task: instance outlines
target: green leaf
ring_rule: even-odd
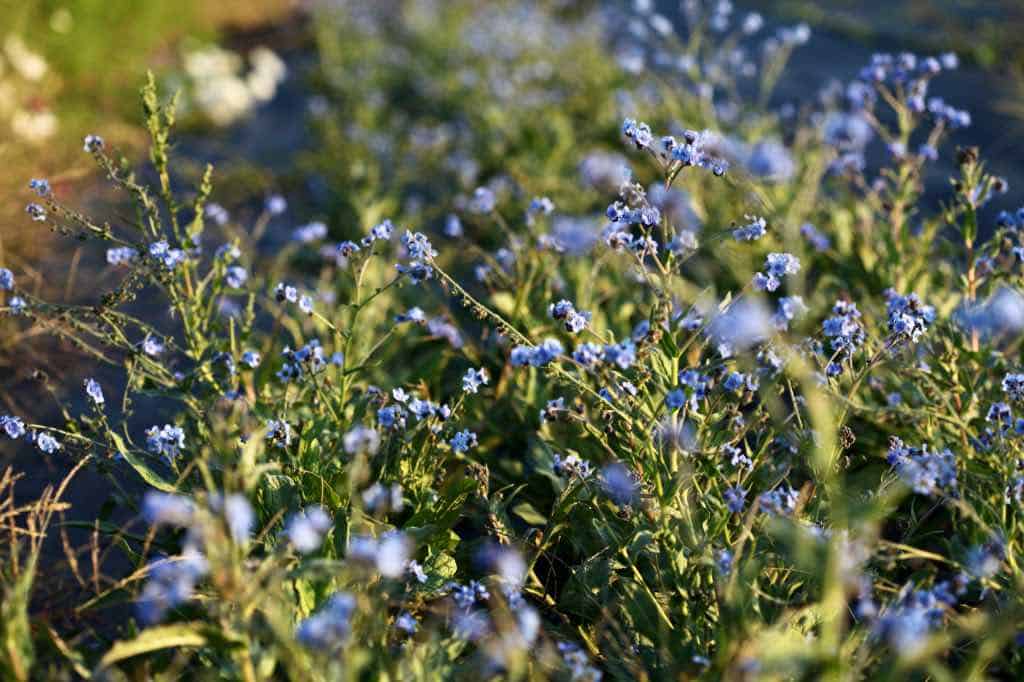
[[[115,643],[100,661],[98,669],[106,668],[117,662],[136,656],[164,649],[184,647],[199,647],[206,644],[207,638],[200,623],[182,623],[148,628],[133,639]]]
[[[532,525],[545,525],[547,522],[547,518],[528,502],[522,502],[511,509],[512,513],[528,523]]]
[[[118,451],[127,463],[139,474],[142,479],[155,488],[162,491],[172,493],[177,491],[176,487],[162,478],[160,475],[155,472],[142,460],[132,453],[123,440],[118,434],[111,431],[109,434],[115,445]]]

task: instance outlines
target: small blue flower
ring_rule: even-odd
[[[0,290],[8,291],[13,290],[15,283],[13,274],[8,268],[0,268]]]
[[[468,430],[464,430],[455,434],[449,443],[453,451],[457,453],[462,453],[467,451],[471,448],[476,446],[478,442],[476,434]]]
[[[1009,373],[1004,376],[1001,383],[1002,389],[1010,400],[1014,402],[1024,402],[1024,374],[1018,373]]]
[[[154,454],[161,455],[170,460],[174,460],[185,446],[184,433],[180,427],[167,424],[162,427],[152,426],[146,431],[147,443],[147,449]]]
[[[97,135],[89,134],[84,137],[83,142],[83,151],[90,153],[95,153],[103,150],[105,145],[103,138]]]
[[[463,236],[464,232],[462,224],[458,216],[454,214],[449,214],[446,219],[444,229],[445,236],[452,238],[458,238]]]
[[[376,430],[370,427],[362,425],[357,425],[347,432],[343,437],[343,447],[346,453],[353,455],[360,453],[365,453],[372,456],[376,454],[379,449],[381,440],[380,435]]]
[[[292,240],[300,243],[307,244],[324,239],[327,235],[327,226],[323,222],[316,221],[303,225],[295,229],[292,234]]]
[[[106,255],[107,263],[111,265],[118,265],[130,263],[138,257],[138,251],[130,247],[115,247],[107,250]]]
[[[220,204],[211,202],[206,205],[204,209],[204,217],[209,219],[218,226],[223,226],[229,222],[230,218],[229,212]]]
[[[252,368],[257,368],[261,362],[261,356],[259,352],[251,350],[248,350],[242,353],[241,359],[242,363]]]
[[[161,240],[149,245],[148,252],[150,257],[166,270],[172,270],[185,261],[186,256],[183,250],[170,247],[167,241]]]
[[[488,384],[489,378],[486,369],[474,369],[470,368],[464,376],[462,380],[463,386],[463,390],[468,393],[477,393],[480,386]]]
[[[36,203],[30,203],[26,205],[25,211],[31,218],[34,222],[45,222],[47,218],[47,214],[44,207]]]
[[[716,553],[715,562],[715,567],[721,575],[726,576],[730,574],[732,569],[734,556],[732,552],[727,549],[723,549]]]
[[[607,363],[616,365],[621,369],[627,369],[631,367],[636,360],[636,346],[632,340],[626,340],[620,343],[605,345],[603,351],[603,360]]]
[[[681,408],[686,403],[687,399],[686,392],[681,389],[676,389],[671,391],[666,395],[665,402],[667,407],[671,410],[676,410]]]
[[[653,136],[650,128],[646,123],[640,122],[630,118],[624,120],[622,127],[622,134],[628,139],[636,145],[637,149],[645,149],[650,147],[653,142]]]
[[[634,473],[621,463],[614,462],[605,466],[601,472],[601,484],[606,493],[619,505],[626,505],[633,502],[639,492],[639,482]]]
[[[0,418],[0,426],[9,439],[17,439],[24,435],[26,431],[24,423],[19,417],[8,415],[2,415]]]
[[[41,452],[48,454],[52,454],[63,447],[51,434],[44,432],[40,432],[35,435],[35,441],[36,445]]]
[[[324,509],[317,505],[313,505],[289,517],[285,525],[285,534],[292,545],[300,554],[308,554],[319,548],[322,544],[324,535],[331,529],[333,522]]]
[[[225,275],[225,283],[230,287],[236,289],[242,288],[248,279],[248,274],[244,267],[235,265],[227,268]]]
[[[279,215],[284,213],[287,209],[287,201],[282,195],[270,195],[265,202],[265,210],[272,215]]]
[[[275,296],[278,302],[283,302],[287,301],[293,303],[297,302],[298,298],[298,292],[295,287],[282,283],[278,283],[275,288]]]
[[[308,314],[312,314],[314,306],[313,301],[311,297],[307,295],[304,295],[299,298],[298,306],[301,311]]]
[[[745,499],[747,492],[739,485],[726,489],[723,496],[728,510],[735,514],[741,513],[745,506]]]
[[[951,450],[929,451],[926,446],[915,448],[907,446],[899,438],[893,437],[890,442],[887,460],[907,485],[920,495],[933,495],[944,492],[955,493],[957,488],[957,472],[956,459]]]
[[[91,378],[89,378],[84,382],[86,393],[95,405],[102,406],[105,401],[101,386],[98,382]]]
[[[496,197],[493,191],[486,187],[479,187],[475,189],[473,196],[468,205],[469,212],[482,215],[488,214],[494,211],[496,206]]]
[[[41,197],[47,197],[51,192],[51,187],[49,182],[44,179],[32,179],[29,183],[29,188]]]
[[[379,425],[387,429],[394,428],[404,428],[405,424],[405,412],[398,406],[386,406],[378,409],[377,414],[377,419]]]
[[[243,544],[248,541],[256,521],[255,513],[251,505],[245,496],[238,493],[227,495],[223,500],[214,497],[216,504],[210,505],[222,509],[232,540],[238,544]]]
[[[785,486],[762,494],[759,498],[759,503],[762,510],[771,515],[776,516],[784,516],[793,513],[796,509],[796,505],[799,498],[799,493],[791,487]]]
[[[801,236],[810,243],[813,248],[819,252],[827,251],[831,246],[830,241],[827,236],[822,233],[811,223],[806,223],[801,226],[800,231]]]
[[[141,345],[143,352],[150,357],[156,357],[162,354],[165,350],[165,345],[161,340],[154,336],[147,334]]]
[[[583,343],[574,350],[572,354],[573,359],[582,365],[589,367],[595,365],[600,362],[603,355],[603,347],[598,344],[592,343]]]
[[[750,216],[746,216],[750,223],[738,228],[733,231],[733,236],[736,241],[754,241],[759,239],[766,234],[766,220],[762,217]]]

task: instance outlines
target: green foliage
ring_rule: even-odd
[[[885,679],[1014,676],[1023,664],[1013,639],[1022,622],[1019,438],[997,403],[1018,401],[1011,379],[1019,369],[1019,299],[1018,232],[1005,224],[993,230],[986,206],[1004,189],[971,149],[959,150],[943,208],[931,211],[921,198],[928,154],[907,152],[913,141],[940,147],[948,125],[915,112],[900,89],[877,84],[878,107],[860,115],[881,141],[901,149],[867,179],[821,128],[845,111],[828,97],[787,118],[767,105],[800,31],[767,49],[744,88],[715,66],[735,45],[698,27],[662,46],[691,57],[690,67],[644,81],[601,50],[602,28],[585,8],[539,4],[408,3],[385,7],[332,4],[314,21],[319,43],[317,147],[302,165],[321,184],[328,236],[342,243],[323,251],[315,224],[286,237],[274,201],[258,214],[221,219],[212,168],[189,188],[172,164],[174,107],[149,80],[142,92],[151,163],[141,172],[93,139],[89,154],[135,209],[99,222],[43,193],[35,214],[60,233],[120,249],[116,281],[86,305],[55,305],[15,286],[1,308],[60,335],[118,372],[58,427],[26,420],[35,447],[87,462],[109,479],[111,501],[141,518],[95,525],[96,539],[131,565],[76,608],[86,615],[133,601],[135,612],[113,638],[75,632],[59,650],[79,674],[240,679],[572,678]],[[32,664],[25,609],[29,585],[12,598],[7,668],[22,677]],[[718,131],[689,140],[709,160],[672,152],[634,120],[623,128],[630,146],[617,139],[623,114],[649,121],[657,133],[683,127]],[[746,241],[732,233],[760,216],[767,234]],[[726,109],[701,95],[701,83],[728,94]],[[718,156],[735,157],[723,177]]]

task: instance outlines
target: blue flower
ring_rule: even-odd
[[[242,363],[252,368],[257,368],[261,362],[261,356],[259,352],[251,350],[243,351],[241,358]]]
[[[351,636],[351,620],[356,608],[356,599],[351,593],[340,592],[333,595],[321,610],[300,622],[296,630],[296,640],[305,647],[325,653],[339,652]]]
[[[769,253],[766,258],[765,266],[766,274],[760,272],[756,273],[753,282],[756,289],[763,291],[774,291],[780,286],[782,278],[788,274],[796,274],[800,269],[799,260],[791,254],[785,253]]]
[[[486,369],[476,369],[469,368],[462,380],[463,390],[468,393],[477,393],[480,386],[487,384],[489,379]]]
[[[564,458],[556,453],[553,458],[553,470],[556,475],[563,476],[574,477],[584,479],[588,478],[593,474],[593,470],[589,462],[580,458],[578,455],[571,454]]]
[[[170,247],[167,241],[161,240],[149,245],[148,252],[151,259],[167,270],[172,270],[185,261],[186,256],[183,250]]]
[[[564,349],[561,343],[556,339],[548,338],[538,346],[533,347],[520,345],[512,349],[510,359],[513,366],[519,366],[528,365],[536,367],[544,366],[564,353]]]
[[[478,442],[476,434],[468,430],[464,430],[455,434],[449,442],[451,447],[454,452],[459,453],[466,452],[471,448],[476,446]]]
[[[218,511],[222,511],[232,539],[236,544],[243,544],[248,541],[256,520],[255,512],[245,496],[238,493],[234,493],[222,498],[218,495],[211,499],[211,507]]]
[[[95,405],[102,406],[105,401],[102,389],[98,382],[91,378],[89,378],[84,383],[86,393]]]
[[[1016,373],[1007,373],[1002,380],[1001,387],[1011,401],[1018,402],[1024,401],[1024,374]]]
[[[362,425],[357,425],[346,433],[343,437],[343,446],[346,453],[353,455],[360,453],[365,453],[372,456],[379,450],[380,444],[380,434],[374,429],[370,427]]]
[[[107,250],[106,255],[107,263],[111,265],[118,265],[130,263],[138,257],[138,251],[130,247],[115,247]]]
[[[545,408],[540,411],[540,421],[545,422],[552,421],[558,418],[559,414],[565,412],[566,410],[564,397],[558,397],[558,398],[547,401]]]
[[[312,314],[314,306],[313,301],[311,297],[307,295],[304,295],[299,298],[298,306],[301,311],[308,314]]]
[[[395,316],[395,322],[399,324],[407,322],[413,322],[417,324],[426,324],[426,319],[424,311],[418,307],[413,307],[406,312]]]
[[[30,203],[25,206],[25,211],[31,218],[34,222],[45,222],[47,218],[47,214],[44,207],[36,203]]]
[[[379,240],[384,241],[390,240],[393,234],[395,228],[391,220],[385,219],[383,222],[376,225],[370,231],[370,235],[371,240],[375,241]]]
[[[745,216],[752,222],[733,230],[733,236],[736,241],[751,241],[758,240],[766,234],[767,223],[763,217]]]
[[[186,602],[191,598],[197,583],[208,571],[208,564],[202,553],[194,545],[188,545],[180,557],[159,560],[149,563],[149,578],[136,603],[136,609],[139,620],[144,624],[151,625],[162,620],[167,611]]]
[[[272,215],[279,215],[284,213],[287,209],[287,201],[282,195],[270,195],[265,202],[265,210]]]
[[[799,498],[798,492],[791,487],[785,486],[762,494],[758,499],[761,509],[767,513],[774,516],[782,516],[792,514],[796,509],[796,505]]]
[[[531,200],[526,213],[526,224],[530,226],[535,225],[536,217],[542,215],[546,216],[552,214],[555,208],[554,202],[549,197],[538,197]]]
[[[891,464],[903,481],[917,493],[924,495],[933,495],[942,492],[955,493],[957,486],[957,474],[956,459],[952,452],[947,449],[931,453],[926,446],[915,448],[907,446],[899,438],[893,437],[890,442],[890,447],[886,459]]]
[[[293,303],[297,302],[298,298],[298,292],[296,288],[282,282],[277,284],[275,288],[275,297],[278,302],[283,302],[287,301]]]
[[[284,532],[292,546],[301,554],[308,554],[319,548],[322,544],[324,535],[331,529],[333,523],[329,515],[319,506],[313,505],[289,517],[286,523]]]
[[[730,573],[732,569],[734,556],[732,552],[727,549],[723,549],[718,551],[715,557],[715,567],[721,575],[726,576]]]
[[[601,486],[617,505],[626,505],[632,503],[639,492],[639,482],[634,473],[621,463],[613,462],[604,467],[601,472]]]
[[[464,232],[462,224],[458,216],[454,214],[449,214],[446,219],[444,229],[445,236],[452,238],[458,238],[463,236]]]
[[[600,362],[603,352],[603,347],[598,344],[592,343],[583,343],[573,351],[572,356],[575,361],[585,366],[592,366]]]
[[[563,299],[549,306],[549,315],[556,320],[563,321],[566,330],[570,333],[578,333],[585,329],[592,317],[590,312],[584,311],[577,311],[571,302]]]
[[[413,233],[407,230],[401,239],[402,243],[409,255],[411,259],[419,261],[430,260],[438,255],[437,251],[434,249],[426,235],[419,232]]]
[[[225,283],[230,287],[236,289],[242,288],[248,279],[248,274],[244,267],[235,265],[227,268],[225,275]]]
[[[8,291],[13,290],[15,283],[13,274],[8,268],[0,268],[0,290]]]
[[[801,296],[781,297],[778,302],[778,307],[772,318],[774,324],[778,329],[783,330],[788,329],[789,323],[796,318],[805,314],[808,309]]]
[[[159,339],[149,334],[147,334],[141,345],[143,352],[150,357],[156,357],[162,354],[165,350],[165,344]]]
[[[142,515],[146,522],[154,526],[174,526],[184,528],[191,526],[194,520],[195,506],[190,498],[183,495],[153,491],[148,491],[143,498],[142,509]]]
[[[743,449],[735,445],[728,444],[723,446],[722,450],[725,455],[729,457],[730,465],[734,468],[744,468],[753,469],[753,462],[745,453]]]
[[[829,376],[834,376],[842,372],[842,362],[851,358],[853,353],[864,343],[866,336],[863,328],[860,323],[861,314],[854,302],[837,301],[833,307],[834,316],[825,320],[823,324],[823,332],[826,338],[830,338],[830,346],[836,357],[825,370]]]
[[[315,221],[299,227],[294,230],[292,234],[292,240],[301,243],[307,244],[324,239],[327,235],[327,226],[323,222]]]
[[[386,406],[378,409],[377,414],[377,419],[379,425],[387,429],[394,428],[404,428],[405,424],[405,412],[400,406]]]
[[[32,179],[29,183],[29,188],[41,197],[47,197],[51,192],[51,187],[49,182],[44,179]]]
[[[800,231],[801,236],[810,243],[816,251],[821,252],[828,250],[830,247],[830,241],[827,236],[822,233],[811,223],[806,223],[801,226]]]
[[[726,489],[723,496],[728,510],[735,514],[741,513],[745,506],[745,499],[747,492],[739,485]]]
[[[622,127],[622,134],[628,139],[636,145],[637,149],[645,149],[650,147],[653,142],[653,136],[650,128],[646,123],[640,122],[630,118],[624,120]]]
[[[162,427],[152,426],[146,431],[147,443],[147,448],[151,453],[163,456],[168,460],[172,460],[178,456],[185,445],[183,431],[180,427],[167,424]]]
[[[666,395],[665,402],[667,407],[671,410],[676,410],[681,408],[687,401],[687,396],[685,391],[681,389],[676,389],[671,391]]]
[[[103,150],[105,145],[103,138],[97,135],[90,134],[83,137],[83,151],[90,153],[95,153]]]
[[[608,344],[603,347],[603,360],[608,363],[616,365],[621,369],[627,369],[631,367],[636,360],[636,346],[632,340],[626,340],[617,344]]]
[[[400,263],[396,264],[396,269],[399,273],[407,276],[412,284],[418,284],[433,277],[433,268],[425,263],[418,261],[411,261],[407,264]]]
[[[62,448],[62,446],[51,434],[44,432],[35,433],[35,441],[36,445],[40,451],[47,454],[51,454]]]
[[[217,203],[213,203],[211,202],[204,207],[204,217],[211,219],[213,223],[219,226],[224,226],[230,219],[230,215],[224,207]]]
[[[890,289],[885,292],[887,298],[888,326],[890,332],[899,340],[910,340],[916,343],[926,331],[935,318],[935,308],[922,303],[917,295],[913,293],[903,296]]]
[[[476,214],[488,214],[495,210],[496,204],[496,197],[493,191],[486,187],[479,187],[475,189],[473,196],[468,205],[469,211]]]

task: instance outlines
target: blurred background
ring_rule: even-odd
[[[164,92],[180,92],[177,155],[183,174],[196,173],[207,162],[217,163],[218,199],[226,204],[286,190],[304,200],[294,211],[293,219],[329,218],[333,230],[352,217],[353,193],[337,190],[352,183],[352,171],[337,164],[339,122],[354,111],[343,99],[367,94],[345,84],[350,66],[408,58],[400,44],[347,44],[361,29],[346,24],[359,16],[359,2],[327,0],[0,0],[0,193],[0,263],[19,272],[19,280],[55,295],[71,296],[86,271],[97,266],[74,245],[34,227],[24,214],[30,177],[49,177],[59,197],[73,197],[80,206],[107,196],[88,156],[81,153],[81,140],[86,133],[100,133],[128,160],[141,160],[145,148],[137,95],[148,69],[154,72]],[[964,68],[944,78],[942,88],[956,105],[971,110],[975,120],[967,139],[981,146],[987,160],[1014,185],[1023,178],[1024,149],[1024,3],[1014,0],[774,0],[735,3],[736,13],[754,10],[763,13],[769,26],[806,21],[815,31],[810,43],[796,51],[776,97],[782,102],[812,98],[832,77],[852,77],[874,51],[957,52]],[[5,331],[0,337],[0,388],[10,409],[20,394],[12,388],[38,366],[54,362],[58,371],[67,371],[47,344],[24,343],[37,333]],[[528,3],[486,0],[439,3],[426,0],[373,0],[364,9],[395,5],[410,11],[465,16]],[[536,4],[557,6],[570,24],[576,10],[606,7],[627,11],[634,0],[540,0]],[[671,19],[680,16],[679,0],[654,0],[655,7]],[[417,48],[440,50],[437,63],[444,64],[445,39]],[[395,85],[389,96],[402,98],[417,88]],[[414,115],[419,102],[409,98],[403,115]],[[615,36],[600,36],[611,53]],[[592,83],[615,83],[615,77],[600,77]]]

